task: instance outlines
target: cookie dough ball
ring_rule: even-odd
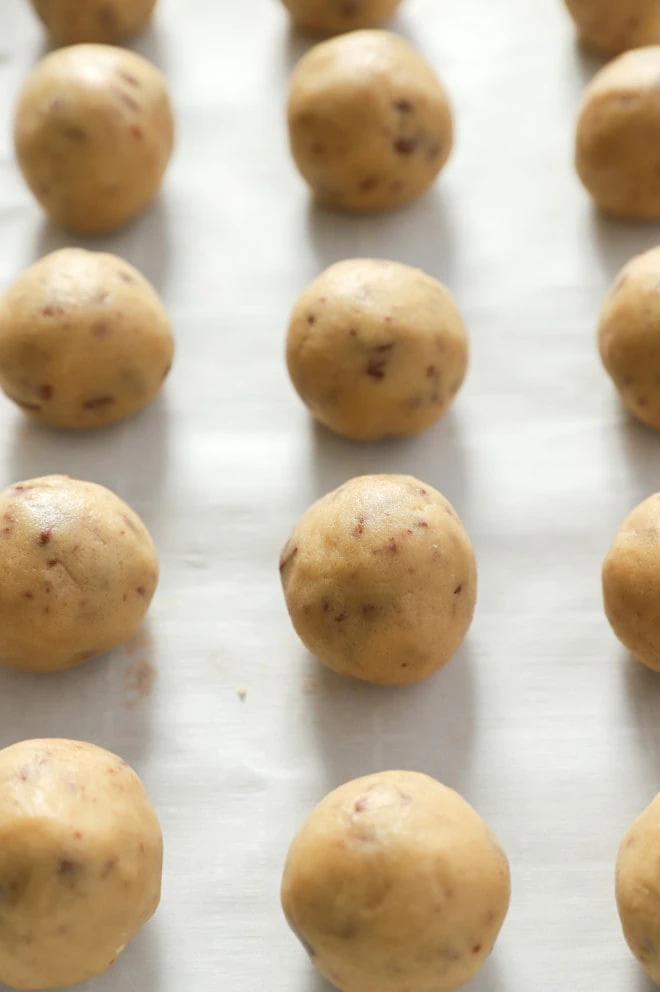
[[[616,895],[619,913],[625,937],[631,951],[654,982],[660,983],[660,796],[656,796],[653,802],[634,822],[624,836],[619,850],[616,871]]]
[[[158,561],[152,539],[139,517],[119,498],[100,485],[63,476],[47,476],[14,485],[0,493],[0,563],[2,567],[2,595],[0,599],[0,664],[20,669],[47,672],[71,667],[119,645],[134,633],[144,617],[158,582]]]
[[[508,860],[487,825],[469,804],[455,792],[426,775],[405,771],[388,771],[352,781],[329,794],[307,817],[289,850],[282,883],[282,903],[286,918],[320,972],[344,992],[449,992],[471,980],[491,952],[507,912],[511,893]]]
[[[459,312],[449,291],[440,283],[420,271],[395,262],[365,259],[339,262],[320,275],[299,298],[291,317],[287,345],[287,365],[295,389],[317,419],[342,435],[360,440],[419,433],[441,418],[464,380],[468,357],[467,335]]]
[[[115,43],[141,30],[150,19],[157,0],[31,0],[34,9],[57,44],[68,45],[84,42],[105,43]]]
[[[660,599],[660,493],[652,496],[637,506],[624,522],[615,538],[604,563],[602,577],[605,612],[616,636],[641,662],[654,671],[660,671],[660,617],[656,606]]]
[[[614,60],[598,73],[586,90],[578,120],[576,147],[576,166],[580,178],[598,206],[608,213],[633,219],[660,219],[660,143],[656,140],[660,125],[660,88],[656,85],[660,74],[660,45],[631,51]]]
[[[286,602],[294,627],[307,648],[335,672],[380,684],[407,684],[422,680],[448,661],[460,645],[471,622],[476,600],[476,566],[472,545],[453,507],[440,493],[413,477],[400,475],[375,475],[355,478],[313,504],[298,521],[280,559],[280,570]]]
[[[399,5],[402,0],[283,0],[296,26],[304,31],[320,34],[336,34],[354,30],[376,27],[390,17]]]
[[[292,76],[288,104],[288,118],[291,149],[298,168],[318,199],[337,208],[360,211],[391,208],[413,199],[429,187],[448,158],[452,145],[452,116],[446,92],[429,64],[402,38],[384,31],[356,31],[317,45],[299,63]]]
[[[0,298],[0,385],[7,395],[32,417],[60,428],[89,428],[116,421],[142,408],[157,395],[172,363],[173,339],[167,315],[154,289],[139,272],[123,260],[112,255],[67,248],[48,255],[23,272]]]
[[[162,863],[162,838],[158,819],[138,776],[122,759],[92,744],[53,739],[28,741],[0,750],[0,981],[17,989],[48,989],[82,982],[107,970],[156,909],[160,899]]]
[[[105,45],[78,45],[52,52],[36,66],[23,89],[16,110],[14,134],[17,157],[27,184],[46,212],[61,225],[81,234],[98,234],[114,230],[138,215],[158,193],[173,146],[173,118],[164,77],[150,62],[135,53]]]
[[[656,0],[565,0],[568,9],[579,30],[581,40],[590,47],[605,54],[613,55],[618,54],[628,49],[660,43],[660,10]]]

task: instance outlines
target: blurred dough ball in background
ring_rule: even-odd
[[[163,845],[159,820],[138,776],[123,760],[99,747],[82,742],[52,739],[26,741],[0,750],[0,982],[19,989],[47,989],[75,984],[105,972],[155,911],[160,899]]]
[[[451,153],[453,137],[452,115],[446,92],[429,64],[402,38],[386,31],[355,31],[319,44],[302,58],[292,74],[288,102],[288,121],[291,151],[299,170],[319,200],[336,208],[359,211],[387,209],[406,203],[428,189]]]
[[[87,428],[108,424],[141,409],[157,395],[170,368],[173,354],[173,339],[167,314],[154,289],[135,268],[116,256],[67,247],[47,255],[22,273],[0,297],[0,386],[10,398],[35,419],[63,428]]]
[[[353,30],[377,27],[392,15],[402,0],[282,0],[297,27],[304,31],[320,34],[336,34]]]
[[[141,30],[149,21],[158,0],[31,0],[32,6],[56,44],[65,45],[80,43],[115,43]]]
[[[660,128],[660,45],[634,50],[621,55],[598,72],[585,91],[578,119],[576,139],[576,166],[580,179],[599,207],[612,214],[633,219],[660,219],[660,143],[657,138]]]
[[[410,771],[386,771],[349,782],[329,794],[308,816],[290,846],[280,891],[285,916],[320,973],[345,992],[449,992],[462,986],[477,973],[492,950],[507,913],[510,896],[510,878],[507,858],[485,822],[460,795],[428,776]]]
[[[291,316],[287,344],[287,364],[294,387],[316,418],[338,433],[358,440],[419,433],[441,418],[463,382],[468,362],[468,340],[462,320],[451,294],[443,285],[421,271],[396,262],[370,259],[340,261],[323,272],[301,295]]]
[[[586,45],[605,54],[616,55],[628,49],[660,43],[660,6],[656,0],[565,0],[568,9],[577,26],[580,38]]]
[[[611,377],[624,403],[633,414],[649,426],[660,430],[660,295],[657,290],[660,285],[660,248],[655,248],[631,260],[621,271],[615,280],[605,300],[600,316],[598,335],[600,353],[605,368]]]
[[[16,153],[26,182],[45,211],[57,222],[78,233],[99,234],[115,230],[140,213],[157,194],[173,148],[174,132],[172,112],[164,76],[147,60],[135,53],[105,45],[77,45],[48,54],[33,70],[23,88],[16,108],[14,130]]]
[[[625,938],[633,954],[653,981],[660,984],[660,844],[660,796],[656,796],[652,803],[633,823],[624,836],[619,849],[616,870],[616,896],[619,913]]]

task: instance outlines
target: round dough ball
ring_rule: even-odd
[[[53,739],[28,741],[0,750],[0,981],[18,989],[46,989],[78,983],[105,972],[158,907],[160,896],[162,865],[162,838],[158,819],[138,776],[122,759],[92,744]]]
[[[283,0],[296,26],[302,30],[320,34],[336,34],[356,30],[376,27],[390,17],[399,5],[402,0]]]
[[[622,269],[607,296],[601,313],[598,334],[600,353],[604,366],[616,385],[623,401],[631,412],[649,426],[660,429],[660,304],[657,288],[660,283],[660,248],[656,248],[635,258]]]
[[[641,662],[654,671],[660,671],[660,617],[656,606],[660,598],[660,492],[638,505],[624,522],[616,536],[603,565],[602,578],[605,612],[616,636]]]
[[[64,476],[48,476],[13,485],[0,493],[0,561],[2,565],[2,595],[0,599],[0,664],[20,669],[47,672],[67,668],[92,658],[126,641],[141,624],[158,582],[158,558],[151,538],[141,519],[122,500],[102,486]]]
[[[17,157],[27,184],[46,212],[60,224],[78,233],[95,234],[113,231],[140,213],[157,194],[173,148],[173,118],[164,77],[150,62],[133,52],[104,45],[77,45],[48,54],[34,69],[23,88],[16,110],[14,134]]]
[[[565,0],[568,9],[579,30],[582,41],[593,49],[609,55],[618,54],[628,49],[660,43],[660,8],[656,0]]]
[[[395,262],[363,259],[339,262],[322,273],[299,298],[290,321],[287,345],[287,364],[294,387],[316,418],[338,433],[358,440],[419,433],[437,421],[444,413],[463,382],[468,362],[468,340],[458,308],[446,287],[419,270]]]
[[[576,166],[580,179],[599,207],[612,214],[633,219],[660,219],[660,145],[657,140],[657,133],[660,128],[660,89],[657,84],[660,73],[660,45],[631,51],[614,60],[597,73],[585,92],[578,120],[576,146]]]
[[[173,354],[173,339],[166,311],[153,288],[135,268],[116,256],[67,247],[46,256],[22,273],[0,298],[0,385],[9,397],[33,417],[48,424],[68,428],[88,428],[110,423],[141,409],[157,395],[170,368]]]
[[[402,38],[384,31],[355,31],[315,46],[299,63],[292,76],[288,104],[288,119],[291,151],[301,173],[318,198],[332,207],[360,211],[391,208],[413,199],[429,187],[448,158],[452,145],[452,116],[446,92],[429,64]]]
[[[507,858],[484,821],[460,795],[424,774],[406,771],[388,771],[352,781],[329,794],[307,817],[289,850],[282,883],[282,902],[285,916],[320,972],[344,992],[449,992],[463,985],[479,971],[494,945],[509,906],[510,880]]]
[[[137,32],[147,24],[158,0],[31,0],[34,9],[57,44],[68,45],[85,42],[92,43],[115,43]]]
[[[616,869],[616,898],[624,934],[631,951],[651,978],[660,985],[660,794],[633,823],[624,836],[619,850]]]
[[[294,627],[307,648],[335,672],[380,684],[410,684],[426,678],[449,660],[463,640],[473,617],[477,585],[476,566],[472,545],[453,507],[440,493],[413,477],[401,475],[377,475],[354,478],[312,505],[298,521],[279,561],[286,602]]]

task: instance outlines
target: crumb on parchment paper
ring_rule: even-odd
[[[247,688],[243,686],[242,686],[237,689],[237,694],[239,698],[241,701],[245,701],[245,700],[247,696]]]

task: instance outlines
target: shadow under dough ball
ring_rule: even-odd
[[[568,9],[577,27],[582,41],[591,48],[604,54],[615,55],[629,49],[660,43],[660,6],[656,0],[565,0]]]
[[[141,624],[156,588],[158,577],[158,560],[151,537],[139,516],[114,494],[100,485],[64,476],[49,476],[15,484],[0,493],[0,561],[2,568],[2,595],[0,599],[0,665],[33,671],[48,672],[64,669],[88,660],[125,642]]]
[[[31,0],[33,8],[45,26],[54,42],[60,45],[70,45],[78,43],[115,43],[141,30],[151,18],[157,0]]]
[[[303,31],[320,34],[337,34],[359,29],[375,28],[389,18],[400,4],[402,0],[282,0],[296,26]]]
[[[447,662],[459,647],[471,623],[476,600],[477,582],[476,563],[470,541],[452,505],[436,490],[412,477],[401,475],[374,475],[354,478],[313,504],[298,521],[280,557],[280,571],[287,607],[297,633],[310,652],[337,673],[380,684],[407,684],[421,681]]]
[[[287,365],[294,386],[315,417],[337,433],[361,440],[419,433],[437,421],[444,413],[463,382],[468,362],[468,340],[460,314],[450,292],[441,284],[419,270],[394,262],[370,259],[340,261],[325,271],[306,289],[297,302],[290,321],[287,343]]]
[[[15,113],[14,134],[17,157],[26,182],[45,211],[57,222],[77,233],[98,234],[115,230],[139,214],[157,194],[173,148],[174,132],[173,118],[165,78],[149,61],[132,52],[106,45],[76,45],[48,54],[31,73],[21,93]]]
[[[158,818],[138,776],[124,761],[107,751],[88,743],[54,739],[26,741],[0,750],[0,981],[17,989],[47,989],[75,984],[105,972],[156,910],[160,900],[162,865],[162,837]]]
[[[660,862],[660,794],[632,824],[624,836],[619,849],[616,867],[616,899],[624,936],[632,952],[651,979],[660,985],[660,873],[658,869]]]
[[[285,916],[320,973],[345,992],[449,992],[464,985],[479,971],[492,950],[507,913],[510,896],[510,876],[507,858],[485,822],[460,795],[424,774],[407,771],[387,771],[349,782],[328,795],[309,815],[291,844],[283,875],[281,894]]]
[[[585,92],[578,118],[576,138],[576,168],[582,183],[600,208],[613,215],[635,219],[660,219],[660,143],[657,138],[660,127],[660,45],[633,50],[616,58],[597,73]]]
[[[660,599],[660,492],[650,497],[635,508],[622,525],[616,536],[603,565],[602,580],[605,612],[616,636],[641,662],[654,671],[660,671],[660,614],[658,610]]]
[[[657,289],[660,284],[660,248],[655,248],[631,260],[619,273],[606,298],[601,312],[598,331],[599,349],[604,366],[611,377],[626,407],[638,418],[649,426],[660,430],[660,296]]]
[[[137,270],[117,256],[67,247],[47,255],[22,273],[0,297],[0,385],[7,395],[34,419],[62,428],[90,428],[114,422],[142,408],[157,395],[172,365],[173,339],[167,314],[155,290]]]
[[[446,92],[429,64],[402,38],[386,31],[355,31],[319,44],[300,60],[292,76],[288,101],[288,120],[291,151],[299,170],[319,200],[337,208],[359,211],[386,209],[406,203],[428,189],[449,156],[452,145],[452,115]]]

